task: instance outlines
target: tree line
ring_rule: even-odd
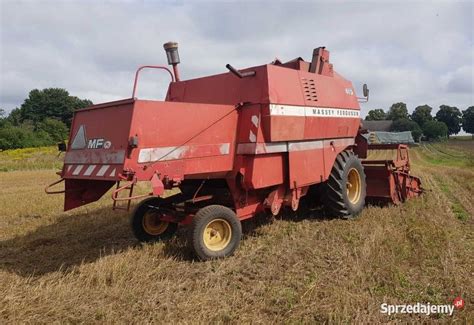
[[[441,105],[435,116],[432,116],[432,108],[428,105],[421,105],[416,107],[411,115],[409,114],[405,103],[401,102],[393,104],[387,112],[382,109],[373,109],[369,111],[365,119],[366,121],[383,120],[392,120],[391,131],[397,132],[402,131],[411,131],[413,138],[417,141],[423,136],[429,140],[438,140],[460,132],[461,128],[467,133],[474,134],[474,106],[470,106],[465,110],[461,112],[457,107],[445,105]]]
[[[28,97],[24,101],[20,107],[14,109],[7,115],[4,109],[0,109],[0,150],[45,146],[52,145],[64,141],[68,137],[74,110],[84,108],[94,104],[89,99],[81,99],[75,96],[71,96],[67,90],[59,88],[48,88],[41,90],[35,89],[30,91]]]
[[[35,89],[31,91],[20,107],[13,110],[7,115],[4,110],[0,108],[0,150],[52,145],[65,140],[68,136],[74,110],[84,108],[94,104],[89,100],[71,96],[67,90],[59,88],[47,88],[42,90]],[[436,115],[432,116],[432,107],[425,105],[417,106],[410,115],[404,102],[400,102],[392,105],[386,113],[383,109],[373,109],[369,111],[366,120],[393,120],[391,131],[411,131],[415,141],[423,136],[430,140],[436,140],[460,132],[461,128],[467,133],[474,134],[474,105],[461,112],[457,107],[442,105]]]

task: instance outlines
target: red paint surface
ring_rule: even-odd
[[[97,200],[116,181],[122,180],[153,181],[155,193],[161,193],[164,188],[170,188],[192,179],[223,179],[227,184],[236,213],[243,220],[266,208],[264,201],[275,188],[286,189],[285,199],[280,203],[297,206],[300,195],[305,195],[308,185],[315,184],[326,180],[337,156],[341,151],[353,146],[353,142],[333,145],[328,139],[356,139],[360,122],[359,118],[299,116],[270,116],[270,104],[346,109],[359,112],[359,105],[352,83],[335,72],[329,61],[329,51],[319,48],[315,73],[308,72],[311,63],[297,60],[282,64],[271,64],[245,69],[240,72],[255,71],[255,76],[242,78],[226,73],[191,80],[171,82],[165,101],[127,100],[97,105],[75,113],[71,134],[75,135],[81,125],[85,126],[88,138],[102,138],[111,142],[110,148],[88,149],[68,149],[69,162],[65,165],[61,176],[66,179],[66,210]],[[260,143],[269,146],[273,143],[285,143],[289,141],[321,141],[321,147],[304,150],[272,152],[257,154],[236,154],[237,144]],[[140,149],[154,149],[161,160],[139,163]],[[73,175],[74,168],[81,163],[87,168],[93,164],[97,165],[91,175],[80,173]],[[384,188],[377,180],[367,190],[389,195],[392,187]],[[368,173],[390,180],[394,175],[386,175],[387,171],[374,169]],[[97,175],[98,169],[107,164],[116,171],[114,176],[110,169],[102,176]],[[123,160],[111,160],[110,155],[117,154],[118,150],[126,151]],[[138,140],[137,145],[131,145],[133,139]],[[157,183],[158,178],[163,186]]]

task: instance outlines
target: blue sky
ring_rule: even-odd
[[[436,111],[441,104],[455,105],[462,110],[473,105],[474,53],[473,41],[474,7],[473,2],[446,1],[433,2],[425,1],[290,1],[177,1],[0,1],[0,107],[8,111],[20,105],[33,88],[59,87],[66,88],[73,95],[90,99],[95,103],[130,97],[134,71],[139,64],[166,64],[162,43],[171,40],[180,42],[181,74],[183,79],[224,72],[226,62],[240,68],[271,62],[276,57],[284,61],[300,56],[309,60],[314,47],[325,46],[331,51],[331,61],[338,72],[353,82],[358,90],[365,81],[371,90],[370,103],[362,104],[363,116],[371,108],[388,108],[393,102],[406,101],[411,112],[417,105],[428,104]],[[167,76],[157,73],[144,73],[139,95],[146,98],[163,98],[167,85]]]

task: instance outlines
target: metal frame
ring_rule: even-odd
[[[133,89],[132,94],[132,98],[135,98],[136,93],[137,85],[139,74],[143,69],[160,69],[165,70],[169,73],[171,78],[171,82],[174,82],[175,80],[173,74],[170,69],[164,66],[156,65],[143,65],[145,66],[140,66],[137,70],[135,74]]]

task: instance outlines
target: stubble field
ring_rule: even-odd
[[[175,323],[270,323],[277,322],[300,323],[373,323],[394,321],[411,322],[447,322],[472,323],[474,319],[474,140],[451,140],[450,142],[424,145],[412,150],[413,173],[421,177],[426,194],[399,207],[367,207],[357,220],[349,221],[322,218],[316,213],[306,218],[278,218],[274,221],[249,224],[240,248],[232,258],[207,262],[197,262],[185,244],[183,229],[171,242],[145,245],[138,244],[131,234],[127,213],[110,210],[111,202],[108,194],[98,202],[66,213],[62,212],[63,196],[44,195],[43,186],[57,179],[54,168],[61,164],[52,151],[28,154],[0,152],[0,323]],[[453,316],[439,315],[424,316],[403,314],[388,316],[380,313],[381,303],[398,304],[420,303],[449,304],[459,295],[465,300],[465,308],[455,311]],[[383,153],[375,152],[373,157],[380,157]]]

